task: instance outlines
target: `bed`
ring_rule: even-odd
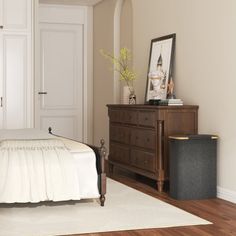
[[[36,203],[46,201],[55,201],[53,202],[64,201],[99,198],[101,206],[104,206],[106,189],[106,176],[104,166],[106,151],[104,144],[104,140],[101,140],[101,146],[98,147],[81,143],[53,134],[51,128],[49,128],[49,133],[35,129],[9,130],[0,130],[0,203]]]

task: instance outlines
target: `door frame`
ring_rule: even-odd
[[[39,10],[45,10],[50,9],[50,13],[53,14],[53,13],[64,23],[61,15],[60,14],[61,10],[77,10],[82,13],[83,17],[78,17],[79,24],[83,25],[84,35],[83,67],[83,119],[82,123],[83,127],[83,142],[89,143],[93,144],[93,7],[89,6],[62,5],[52,4],[36,4],[35,15],[35,84],[40,81],[40,44],[39,23],[49,23],[45,18],[42,22],[39,15]],[[37,116],[37,107],[36,105],[38,93],[35,86],[34,97],[34,125],[36,128]]]

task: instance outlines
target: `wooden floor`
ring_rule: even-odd
[[[112,178],[118,181],[143,192],[166,202],[209,221],[213,223],[212,225],[182,227],[168,228],[156,229],[144,230],[124,231],[120,232],[100,233],[86,234],[86,236],[139,236],[141,235],[148,236],[205,236],[211,235],[218,236],[236,236],[236,204],[231,203],[223,200],[217,199],[206,200],[190,201],[177,201],[170,198],[166,193],[160,194],[155,189],[155,182],[141,177],[140,176],[128,175],[123,172],[118,171],[113,174]]]

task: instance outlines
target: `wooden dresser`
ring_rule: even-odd
[[[158,192],[163,190],[164,181],[168,180],[169,165],[168,158],[168,136],[178,134],[197,134],[198,130],[198,106],[161,106],[139,105],[108,105],[109,125],[109,165],[110,173],[114,172],[112,167],[116,166],[145,176],[153,179],[157,181]]]

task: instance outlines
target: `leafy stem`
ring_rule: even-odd
[[[114,66],[113,70],[119,73],[120,77],[120,80],[125,82],[125,83],[129,88],[129,89],[132,94],[133,90],[132,88],[133,86],[133,82],[136,78],[136,74],[130,69],[129,68],[129,63],[131,60],[131,55],[130,51],[126,48],[122,48],[120,51],[119,56],[117,57],[114,56],[101,50],[100,49],[100,53],[106,58],[109,59]]]

